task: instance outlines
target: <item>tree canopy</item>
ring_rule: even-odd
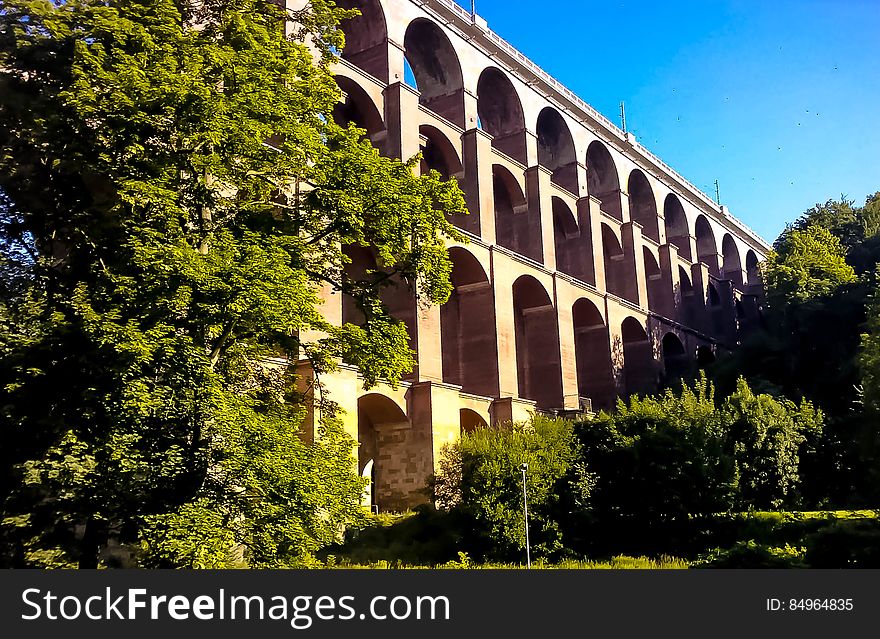
[[[358,513],[361,485],[350,464],[352,441],[331,418],[312,441],[297,432],[303,409],[295,388],[296,363],[306,357],[318,373],[331,370],[340,358],[359,367],[368,383],[399,380],[414,364],[405,326],[391,317],[380,296],[387,286],[409,286],[420,301],[440,304],[448,297],[450,265],[443,238],[457,236],[446,215],[465,212],[461,191],[435,173],[416,176],[417,157],[405,163],[380,156],[357,127],[341,128],[331,118],[340,94],[329,67],[345,40],[337,25],[349,14],[322,0],[290,13],[268,0],[218,0],[201,4],[174,0],[10,0],[0,10],[0,405],[4,443],[0,457],[0,498],[6,561],[13,564],[93,566],[108,560],[108,546],[140,544],[135,558],[148,565],[277,565],[301,562]],[[350,296],[364,313],[361,325],[332,326],[320,314],[322,287]],[[346,245],[371,247],[377,267],[357,277],[346,270]]]

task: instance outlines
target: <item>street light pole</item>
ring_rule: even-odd
[[[523,495],[524,505],[525,527],[526,550],[527,556],[527,568],[531,568],[530,553],[529,531],[528,516],[527,495],[526,484],[526,475],[528,468],[528,464],[524,462],[521,466],[523,481]]]

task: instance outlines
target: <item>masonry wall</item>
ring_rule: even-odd
[[[553,80],[451,0],[337,0],[341,6],[360,9],[362,15],[343,24],[348,42],[334,71],[344,95],[335,115],[342,123],[355,122],[383,154],[404,159],[423,153],[422,171],[435,170],[460,182],[471,214],[451,221],[468,235],[468,244],[450,245],[455,292],[446,306],[423,308],[407,303],[394,307],[418,309],[399,317],[408,323],[419,363],[404,389],[361,390],[355,370],[344,369],[337,381],[350,432],[359,439],[358,468],[373,480],[365,500],[383,510],[401,509],[425,499],[421,489],[437,464],[443,446],[471,428],[523,419],[533,410],[563,414],[612,406],[618,396],[654,391],[663,382],[685,375],[723,349],[733,348],[759,315],[761,286],[757,266],[769,247],[756,235],[623,132]],[[327,290],[325,304],[328,318],[344,321],[343,299]]]

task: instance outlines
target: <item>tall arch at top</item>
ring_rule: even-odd
[[[438,25],[426,18],[417,18],[408,26],[404,39],[405,56],[413,72],[420,94],[419,103],[459,127],[465,127],[463,78],[460,62],[450,41]]]
[[[747,284],[751,287],[756,287],[760,288],[762,284],[759,262],[757,255],[753,250],[749,249],[746,255],[746,262]]]
[[[522,164],[527,164],[525,125],[524,115],[520,99],[510,79],[500,70],[494,67],[487,67],[480,76],[477,88],[479,122],[482,129],[493,136],[492,146]]]
[[[551,181],[574,194],[578,194],[577,165],[575,148],[573,138],[569,128],[560,113],[551,107],[546,107],[539,113],[536,129],[538,140],[538,163],[552,173]]]
[[[638,169],[634,169],[630,174],[627,189],[630,199],[630,206],[631,220],[638,223],[642,226],[643,234],[654,241],[659,243],[660,239],[659,226],[659,221],[656,202],[653,190],[644,173]]]
[[[386,127],[382,115],[376,105],[364,89],[351,79],[341,75],[336,77],[337,84],[344,93],[344,99],[334,106],[333,115],[334,121],[341,126],[352,124],[367,131],[365,136],[381,151],[385,137]]]
[[[590,195],[601,201],[600,209],[619,221],[623,221],[620,198],[620,186],[617,168],[611,155],[605,145],[598,141],[593,141],[588,148],[586,161],[587,165],[588,189]]]
[[[720,276],[719,269],[718,251],[715,236],[710,224],[704,215],[698,215],[695,225],[695,235],[697,247],[698,261],[707,265],[710,273],[715,276]]]
[[[733,237],[727,232],[722,239],[723,275],[725,279],[730,279],[737,286],[742,287],[744,283],[743,280],[743,268],[739,250]]]
[[[358,9],[361,14],[344,21],[340,26],[345,35],[345,45],[342,52],[342,58],[367,73],[386,83],[390,82],[389,75],[388,40],[386,19],[379,0],[336,0],[336,5],[342,9]]]
[[[669,193],[664,201],[664,216],[666,232],[666,241],[671,244],[675,245],[678,249],[679,255],[689,260],[693,260],[691,248],[691,236],[684,211],[680,201],[674,194]]]

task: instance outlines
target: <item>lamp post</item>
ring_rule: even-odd
[[[526,486],[526,475],[528,468],[528,464],[524,462],[521,466],[523,485],[523,497],[524,509],[525,531],[527,562],[527,568],[531,568],[530,555],[529,529],[528,518],[527,493]]]

